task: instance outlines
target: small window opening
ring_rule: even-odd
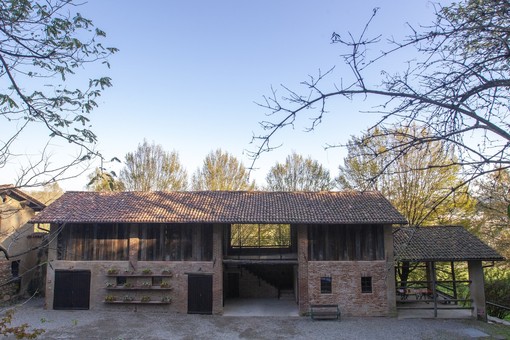
[[[126,284],[127,280],[127,278],[123,276],[120,276],[116,278],[116,284],[118,285],[122,285]]]
[[[15,261],[11,262],[11,273],[13,278],[18,278],[19,276],[19,274],[20,260]]]
[[[361,292],[364,293],[372,293],[372,277],[361,277]]]
[[[321,295],[322,294],[331,294],[332,292],[332,278],[330,277],[321,277],[320,282]]]

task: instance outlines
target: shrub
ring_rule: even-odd
[[[485,291],[486,301],[500,305],[510,307],[510,273],[494,268],[492,270],[488,270],[486,274]],[[487,304],[487,313],[492,316],[502,319],[510,316],[510,310]]]

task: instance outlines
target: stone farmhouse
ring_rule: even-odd
[[[0,249],[2,253],[0,257],[0,299],[8,300],[15,295],[34,292],[39,289],[43,280],[42,266],[37,265],[42,262],[41,257],[42,255],[38,247],[41,243],[43,234],[34,232],[34,225],[27,222],[46,206],[41,202],[11,185],[0,185]]]
[[[337,304],[344,315],[361,316],[387,316],[396,314],[396,291],[394,253],[394,226],[403,226],[408,221],[378,192],[253,192],[206,191],[202,192],[68,192],[31,220],[33,224],[50,223],[46,292],[46,307],[52,309],[96,309],[153,310],[184,313],[221,314],[231,298],[293,298],[300,315],[308,314],[311,304]],[[475,267],[483,260],[502,259],[494,252],[491,258],[477,257]],[[483,274],[474,280],[483,280]]]

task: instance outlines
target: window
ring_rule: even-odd
[[[291,228],[289,224],[233,224],[230,228],[230,247],[235,248],[287,248],[291,247],[291,242],[292,238],[291,233]]]
[[[364,293],[372,293],[372,277],[361,277],[361,292]]]
[[[11,262],[11,273],[13,278],[15,278],[19,277],[19,274],[20,260],[16,260],[16,261]]]
[[[322,294],[331,294],[332,292],[332,278],[330,277],[321,277],[320,282],[321,295]]]

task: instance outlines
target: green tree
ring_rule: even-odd
[[[486,242],[500,252],[505,258],[510,259],[510,218],[508,215],[508,207],[510,204],[510,170],[506,169],[496,169],[496,171],[477,183],[475,194],[477,201],[477,215],[479,219],[478,223],[472,223],[472,230]]]
[[[112,171],[105,171],[104,169],[97,167],[93,173],[89,174],[89,183],[87,184],[87,188],[92,191],[111,191],[116,192],[121,191],[125,191],[125,186],[123,182],[116,179],[116,173]]]
[[[0,74],[3,84],[0,94],[0,115],[3,119],[2,125],[4,133],[0,142],[0,169],[15,161],[21,164],[18,174],[17,187],[31,187],[48,183],[71,176],[70,170],[79,163],[85,162],[98,155],[93,146],[97,139],[96,135],[90,130],[89,114],[97,105],[97,99],[105,89],[112,85],[110,77],[84,77],[81,73],[88,64],[104,63],[109,66],[107,58],[118,50],[104,46],[102,40],[106,36],[105,32],[95,27],[90,19],[85,18],[75,11],[78,4],[72,0],[8,0],[0,2]],[[46,130],[50,138],[46,143],[32,140],[35,146],[40,146],[38,158],[24,160],[14,150],[27,134],[32,126]],[[50,162],[51,144],[60,139],[79,147],[78,156],[62,165]]]
[[[307,156],[306,160],[303,156],[293,153],[287,157],[285,163],[276,163],[269,171],[266,177],[267,189],[273,191],[327,191],[333,189],[335,185],[330,176],[329,171],[316,161]]]
[[[125,166],[120,172],[120,180],[125,186],[126,190],[133,191],[162,191],[169,190],[173,191],[186,190],[188,185],[187,178],[187,172],[180,162],[178,153],[175,151],[169,152],[165,151],[161,145],[154,143],[150,144],[144,139],[143,143],[139,144],[137,150],[132,153],[127,153],[125,157]]]
[[[427,138],[429,130],[414,126],[410,128],[404,128],[394,131],[383,131],[376,129],[360,138],[352,137],[347,146],[348,154],[344,161],[344,165],[340,167],[340,173],[337,179],[340,186],[345,189],[376,190],[380,191],[407,220],[413,226],[441,224],[466,224],[473,215],[474,201],[466,190],[454,190],[452,195],[452,189],[462,185],[459,175],[460,166],[451,165],[455,160],[450,149],[441,140],[417,145],[407,149],[406,153],[397,157],[394,153],[402,152],[398,145],[410,143],[417,138]],[[417,266],[405,261],[398,266],[397,271],[401,284],[405,288],[410,275]]]
[[[255,183],[249,181],[249,173],[242,163],[235,157],[227,152],[223,152],[220,148],[215,151],[211,151],[204,160],[202,167],[196,170],[192,177],[192,190],[225,190],[236,191],[253,190],[255,187]]]
[[[254,163],[264,151],[271,151],[270,139],[277,131],[293,125],[298,117],[312,115],[311,129],[326,119],[329,113],[337,110],[328,110],[330,99],[334,98],[351,100],[369,98],[379,103],[374,111],[382,117],[377,125],[381,131],[394,130],[398,127],[409,127],[416,124],[426,127],[429,132],[427,136],[418,136],[395,146],[394,159],[387,158],[387,166],[391,165],[395,160],[406,156],[410,150],[422,145],[426,148],[430,142],[441,141],[447,149],[456,153],[450,164],[461,166],[464,184],[477,180],[481,175],[492,172],[495,167],[510,169],[510,125],[508,121],[508,114],[510,107],[510,80],[508,67],[510,44],[509,5],[508,0],[465,0],[443,7],[439,3],[434,7],[436,20],[430,25],[410,29],[409,35],[404,40],[384,39],[378,31],[372,37],[370,24],[376,15],[376,9],[360,36],[333,33],[332,42],[340,46],[343,65],[338,66],[335,71],[344,70],[339,79],[332,79],[334,72],[321,73],[302,83],[304,90],[293,90],[283,84],[284,96],[275,90],[260,104],[271,113],[272,120],[261,123],[264,129],[262,134],[253,138],[259,142],[258,147],[252,154]],[[445,164],[429,165],[439,167]],[[446,196],[453,193],[445,191]]]
[[[426,144],[415,145],[402,155],[394,155],[400,151],[399,145],[410,142],[416,138],[427,138],[429,130],[421,128],[413,127],[408,129],[401,129],[391,132],[376,129],[360,138],[352,137],[347,146],[348,154],[344,161],[344,165],[340,167],[340,173],[337,179],[340,187],[344,189],[371,190],[380,191],[407,219],[411,225],[454,224],[464,223],[472,214],[474,207],[474,201],[466,190],[457,190],[452,194],[452,189],[462,185],[462,181],[459,177],[460,171],[460,166],[451,166],[456,161],[451,151],[442,141],[430,142]]]

